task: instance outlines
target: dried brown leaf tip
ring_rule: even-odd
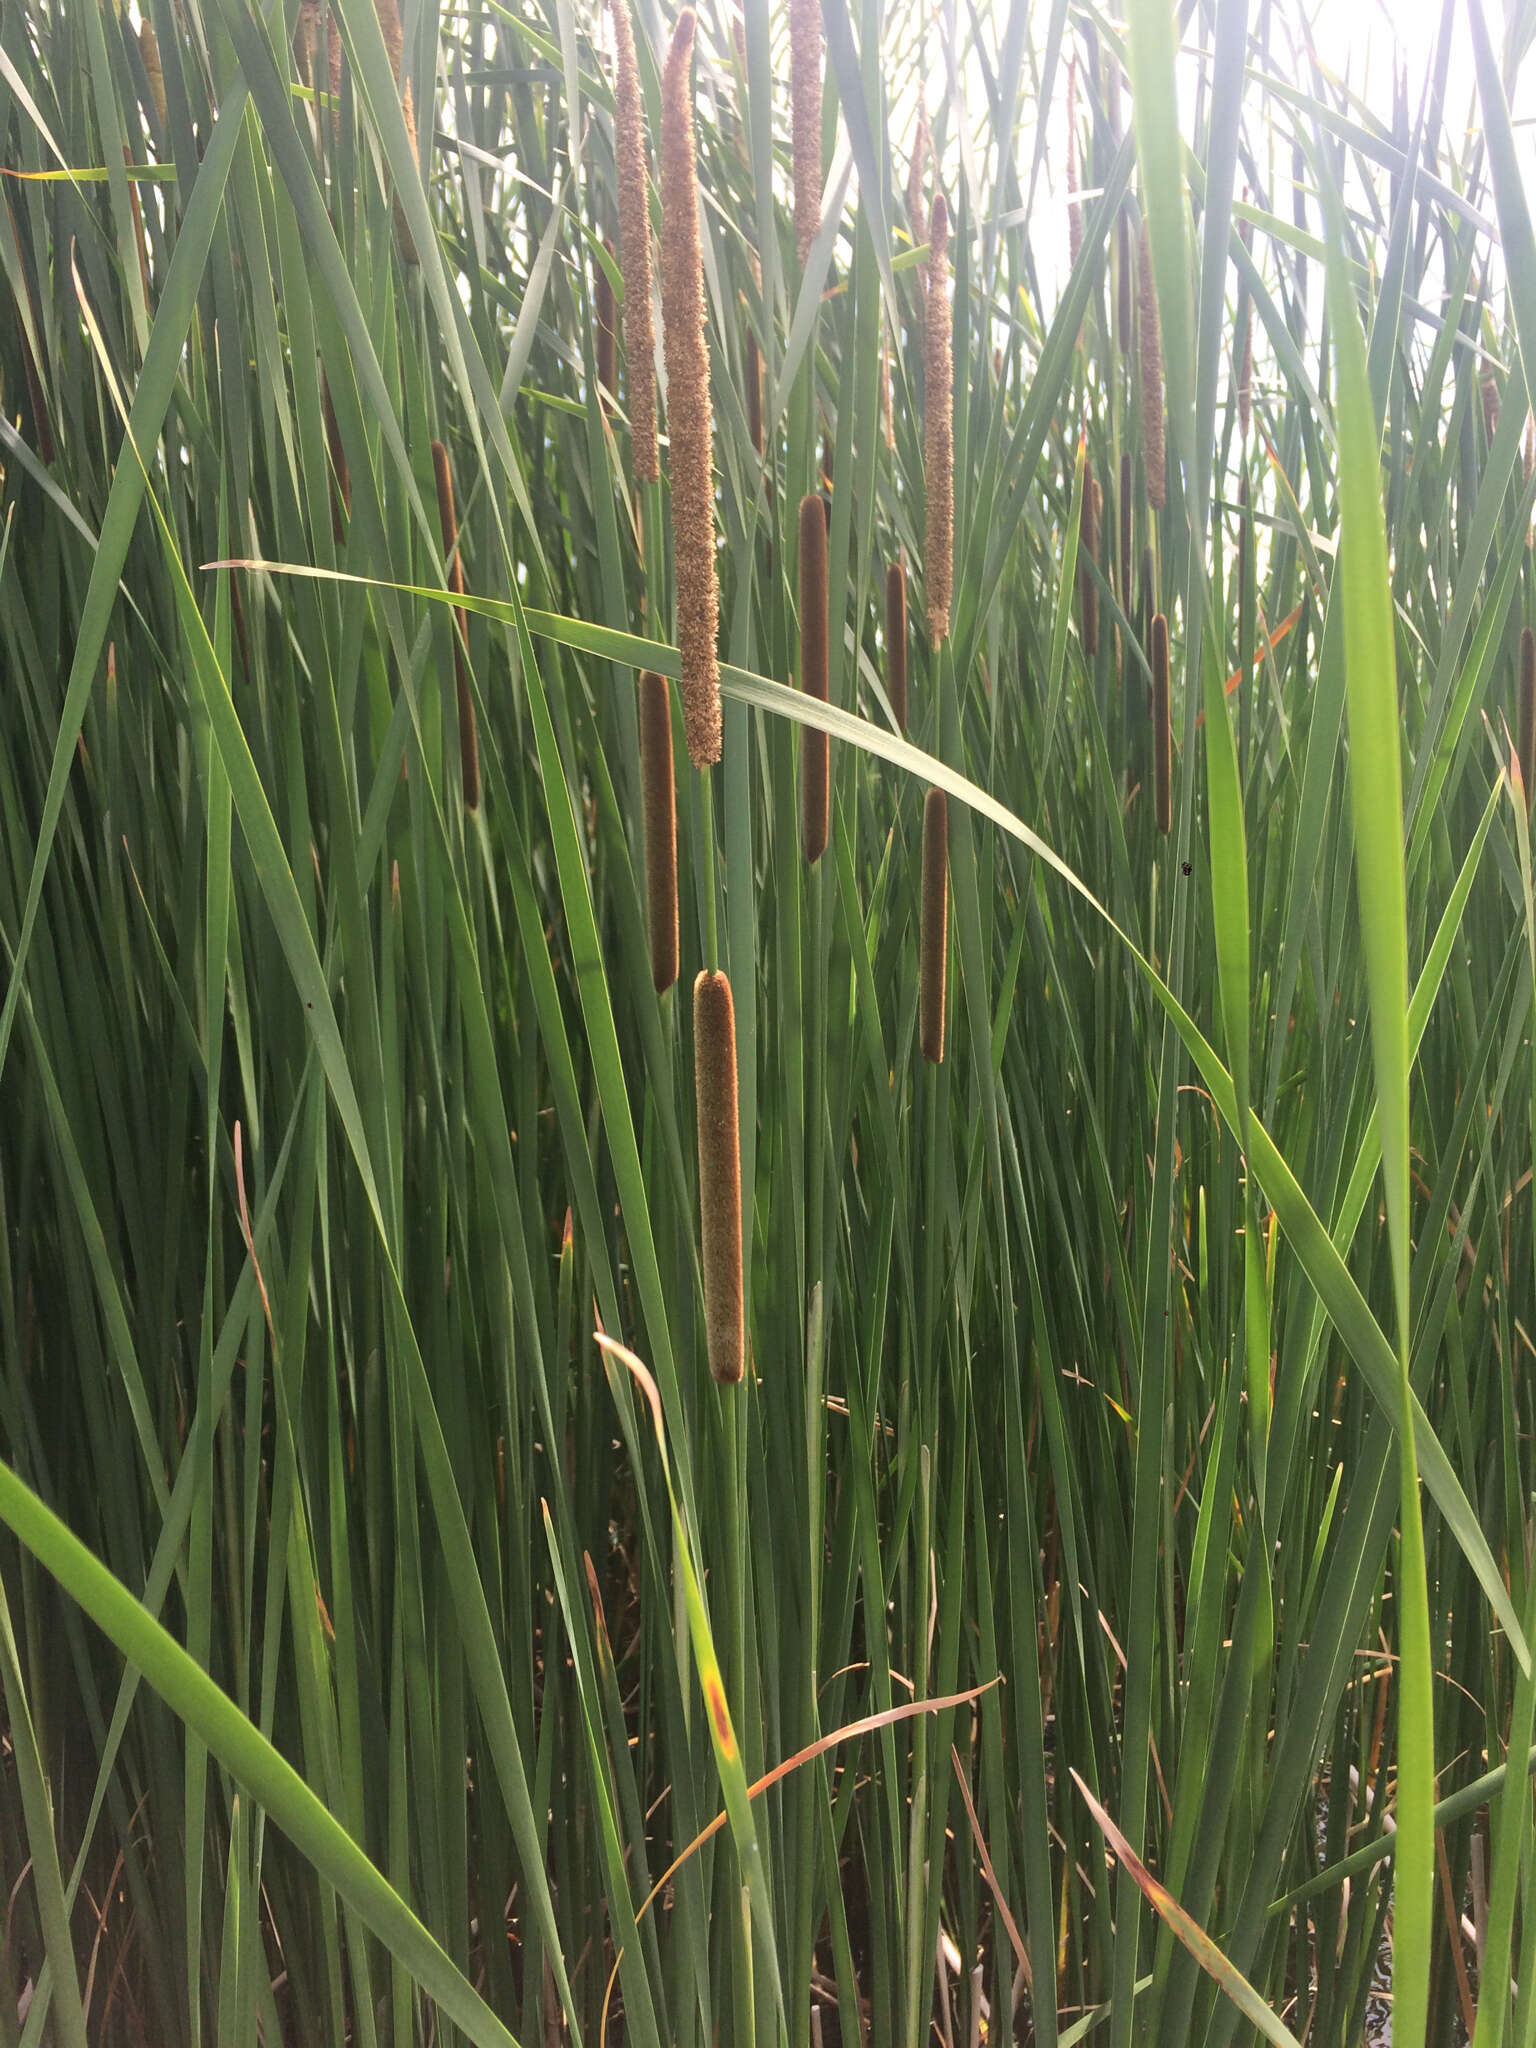
[[[907,659],[908,616],[905,563],[899,558],[888,565],[886,583],[885,645],[887,695],[899,730],[905,734],[908,718],[908,682]]]
[[[1169,635],[1166,616],[1160,612],[1153,617],[1151,632],[1152,706],[1155,810],[1157,830],[1166,836],[1171,830],[1172,816],[1171,766],[1172,760]]]
[[[798,263],[803,267],[821,226],[822,163],[821,159],[822,91],[821,17],[819,0],[790,0],[791,108],[795,232]]]
[[[651,247],[647,187],[645,118],[628,0],[613,0],[616,53],[615,146],[628,400],[635,482],[653,482],[659,478],[655,401]]]
[[[949,633],[953,564],[953,389],[952,320],[947,287],[948,215],[945,199],[941,193],[935,197],[929,230],[929,257],[925,312],[925,471],[926,521],[924,576],[928,625],[935,649]]]
[[[461,606],[452,612],[456,693],[459,725],[462,789],[465,805],[471,812],[479,809],[480,791],[477,722],[467,671],[467,613]],[[458,548],[458,531],[450,461],[445,445],[434,440],[432,450],[444,555],[450,559],[448,574],[449,589],[460,595],[464,589],[462,561]]]
[[[649,950],[654,988],[660,993],[675,984],[679,970],[679,936],[676,855],[675,787],[669,686],[665,678],[653,671],[644,671],[639,678],[639,729]]]
[[[923,829],[920,946],[920,1043],[923,1056],[936,1065],[944,1059],[947,956],[948,879],[947,872],[947,797],[943,789],[929,788],[925,800]]]
[[[1165,439],[1163,379],[1160,332],[1148,220],[1143,214],[1139,247],[1140,344],[1143,456],[1149,506],[1162,511],[1166,503]]]
[[[829,695],[829,615],[827,526],[821,496],[809,493],[801,501],[799,519],[800,683],[803,692],[827,703]],[[829,735],[806,725],[801,733],[801,803],[803,855],[813,865],[826,849],[829,836],[830,792]]]
[[[678,19],[663,74],[661,155],[663,332],[667,375],[672,527],[677,580],[677,632],[682,665],[682,692],[688,752],[695,766],[704,767],[721,759],[722,731],[717,655],[718,605],[712,462],[712,430],[690,67],[695,21],[693,9],[685,9]]]
[[[1519,658],[1518,746],[1525,801],[1529,810],[1536,783],[1536,640],[1529,626],[1522,629]]]
[[[701,1249],[708,1362],[716,1383],[734,1384],[743,1377],[745,1351],[737,1067],[732,991],[725,973],[700,972],[694,986],[694,1020],[697,1132],[700,1177]]]

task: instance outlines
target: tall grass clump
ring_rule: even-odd
[[[1525,169],[1530,23],[1471,0],[1396,67],[1302,4],[948,9],[379,0],[24,0],[0,26],[0,2048],[853,2046],[1527,2048],[1536,2037],[1536,1412],[1533,443],[1536,260]]]

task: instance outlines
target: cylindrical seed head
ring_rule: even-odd
[[[733,1003],[729,980],[723,972],[700,972],[694,986],[694,1015],[697,1127],[700,1183],[701,1246],[708,1359],[712,1377],[720,1384],[738,1383],[744,1372],[744,1313],[737,1069]]]
[[[452,621],[463,797],[467,809],[478,810],[480,794],[477,721],[467,673],[467,612],[461,607],[454,610]],[[462,559],[457,549],[458,532],[450,460],[444,444],[434,439],[432,451],[444,555],[451,558],[448,571],[449,588],[459,594],[464,588]]]
[[[936,649],[949,632],[953,568],[953,392],[952,319],[947,290],[948,211],[942,192],[935,197],[929,229],[930,248],[925,309],[925,469],[926,525],[924,576],[927,616],[932,643]]]
[[[653,671],[644,671],[639,678],[639,725],[648,934],[653,984],[659,994],[674,985],[679,971],[679,934],[676,847],[675,785],[669,686],[665,678]]]
[[[677,581],[677,632],[682,664],[682,692],[688,752],[695,766],[704,767],[721,759],[722,732],[717,653],[718,604],[712,463],[712,429],[690,67],[696,15],[687,7],[678,18],[663,74],[661,159],[663,332],[668,385],[672,530]]]
[[[139,36],[141,57],[160,129],[164,135],[167,125],[167,104],[162,63],[154,27],[146,14],[141,24]]]
[[[1171,767],[1172,758],[1169,642],[1167,617],[1160,612],[1153,617],[1151,633],[1155,806],[1157,828],[1164,836],[1171,831],[1172,815]]]
[[[935,1065],[943,1062],[945,1044],[948,890],[947,863],[947,798],[944,790],[930,787],[925,798],[923,831],[920,945],[920,1043],[923,1056]]]
[[[1521,632],[1519,670],[1518,747],[1526,806],[1529,810],[1536,783],[1536,639],[1528,625]]]
[[[904,559],[899,558],[887,566],[886,586],[885,648],[887,693],[899,732],[906,733],[908,714],[907,636],[908,632],[906,578]]]
[[[1081,504],[1078,572],[1081,609],[1081,628],[1084,653],[1091,660],[1097,655],[1099,641],[1098,624],[1098,591],[1093,566],[1098,562],[1102,501],[1102,490],[1091,473],[1086,476]]]
[[[646,169],[645,118],[628,0],[612,0],[616,45],[615,150],[628,400],[635,482],[651,482],[660,478],[655,405],[651,251]]]
[[[790,0],[791,104],[794,207],[797,260],[803,268],[821,226],[822,140],[821,14],[819,0]]]
[[[799,524],[800,683],[801,691],[826,703],[829,695],[829,613],[826,515],[820,495],[808,494],[800,501]],[[807,863],[814,864],[826,849],[829,836],[830,798],[829,736],[822,730],[801,727],[801,809],[803,853]]]
[[[1149,505],[1155,510],[1163,510],[1166,500],[1163,377],[1159,324],[1148,221],[1143,214],[1139,247],[1140,323],[1140,356],[1144,463]]]

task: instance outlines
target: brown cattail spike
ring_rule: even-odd
[[[167,126],[167,104],[163,70],[155,29],[146,15],[141,24],[139,35],[140,53],[157,119],[163,136]]]
[[[797,259],[802,269],[821,227],[822,141],[821,13],[819,0],[790,0],[789,13],[791,56],[791,102],[794,206]]]
[[[1165,835],[1171,831],[1172,815],[1171,766],[1172,760],[1169,642],[1167,617],[1161,611],[1153,617],[1151,635],[1155,802],[1156,821],[1159,832]]]
[[[718,606],[712,462],[712,430],[690,67],[696,16],[691,8],[680,13],[665,65],[662,94],[661,184],[662,190],[662,296],[670,439],[671,507],[677,582],[677,629],[681,660],[685,729],[690,759],[701,768],[721,759],[722,733],[717,654]]]
[[[1143,454],[1149,506],[1161,511],[1166,503],[1165,451],[1161,344],[1148,221],[1143,214],[1139,248],[1140,348]]]
[[[402,88],[401,79],[404,45],[402,28],[397,0],[375,0],[376,13],[395,81],[400,90],[401,106],[413,160],[418,156],[417,135],[410,79],[406,79]],[[397,194],[394,206],[395,225],[402,258],[408,265],[415,265],[420,259],[403,209]]]
[[[616,56],[615,147],[628,404],[632,441],[634,477],[637,483],[654,482],[660,477],[655,409],[651,250],[646,165],[645,120],[628,0],[613,0]]]
[[[886,590],[885,644],[887,694],[899,732],[906,733],[908,717],[907,634],[907,603],[905,563],[899,558],[887,567]]]
[[[947,798],[943,789],[929,788],[925,799],[923,831],[920,948],[920,1043],[923,1056],[936,1065],[944,1058],[947,957],[948,885],[947,868]]]
[[[477,722],[467,671],[467,612],[460,606],[453,613],[454,653],[463,796],[467,810],[478,810],[480,795]],[[451,559],[448,572],[449,588],[460,595],[464,589],[462,559],[458,549],[458,531],[450,462],[446,447],[439,441],[432,442],[432,450],[444,554]]]
[[[1536,780],[1536,639],[1528,625],[1521,632],[1519,670],[1518,746],[1525,801],[1529,811]]]
[[[1093,566],[1098,562],[1102,498],[1102,489],[1090,472],[1086,477],[1081,504],[1078,571],[1081,612],[1081,629],[1084,654],[1091,660],[1096,656],[1099,642],[1098,623],[1098,590]]]
[[[339,136],[342,81],[344,54],[338,21],[333,8],[327,14],[327,71],[331,124],[333,139]]]
[[[665,678],[653,671],[644,671],[639,678],[639,726],[648,930],[653,983],[659,994],[674,985],[679,971],[679,937],[676,853],[675,787],[669,686]]]
[[[595,257],[595,291],[594,295],[596,372],[603,406],[606,414],[616,386],[616,349],[615,304],[612,282],[602,257]],[[611,255],[611,244],[605,244],[605,250]]]
[[[801,501],[799,519],[800,681],[802,692],[827,703],[829,694],[829,623],[827,527],[821,496],[809,493]],[[801,807],[803,852],[807,863],[815,864],[827,847],[829,833],[830,791],[829,739],[826,732],[806,726],[801,733]]]
[[[708,1359],[712,1377],[720,1384],[734,1384],[742,1378],[744,1366],[743,1276],[737,1070],[733,1003],[729,981],[723,972],[700,972],[694,985],[694,1027],[703,1278]]]
[[[924,571],[928,624],[935,649],[949,632],[952,586],[953,528],[953,377],[951,312],[947,291],[948,212],[942,193],[934,199],[929,232],[930,249],[925,307],[925,458],[926,534]]]

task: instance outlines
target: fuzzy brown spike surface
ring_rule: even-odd
[[[163,136],[167,127],[167,103],[162,62],[155,30],[146,14],[141,24],[139,35],[141,57],[159,125]]]
[[[925,800],[923,829],[920,946],[920,1043],[923,1056],[936,1065],[944,1059],[947,960],[948,885],[947,862],[947,796],[941,788],[929,788]]]
[[[791,56],[791,105],[794,211],[797,260],[803,269],[821,226],[822,161],[822,90],[821,13],[819,0],[790,0],[789,13]]]
[[[1085,655],[1091,660],[1096,656],[1099,643],[1098,590],[1093,567],[1098,561],[1102,506],[1102,489],[1091,473],[1086,476],[1081,506],[1081,519],[1079,543],[1079,582],[1082,642]]]
[[[827,703],[829,695],[829,617],[827,527],[822,498],[810,493],[801,500],[799,516],[800,687],[804,693]],[[830,737],[823,731],[807,726],[801,732],[801,807],[803,852],[807,863],[814,864],[825,851],[829,836],[830,804]]]
[[[905,562],[899,558],[887,567],[886,588],[885,644],[887,694],[899,730],[905,735],[908,719],[908,682],[907,653],[908,621]]]
[[[631,431],[635,482],[655,482],[660,475],[656,426],[651,251],[646,169],[645,118],[628,0],[613,0],[616,53],[615,149],[628,403]]]
[[[1536,639],[1528,625],[1521,631],[1519,660],[1518,745],[1526,806],[1529,810],[1536,783]]]
[[[672,531],[677,581],[677,630],[682,668],[682,692],[688,752],[695,766],[704,767],[721,759],[722,731],[717,652],[718,606],[712,462],[712,429],[690,66],[695,26],[694,10],[686,8],[678,18],[663,74],[661,158],[663,334],[668,383]]]
[[[1171,830],[1172,816],[1171,766],[1172,761],[1169,634],[1166,616],[1160,612],[1153,617],[1151,633],[1152,701],[1155,807],[1157,830],[1166,836]]]
[[[455,677],[460,743],[462,791],[466,808],[473,812],[479,808],[480,788],[477,722],[464,654],[467,647],[467,612],[460,606],[453,613],[453,630]],[[444,555],[451,558],[448,576],[450,590],[461,595],[464,589],[462,559],[457,547],[458,533],[450,460],[446,447],[439,441],[432,442],[432,451]]]
[[[679,970],[679,936],[676,849],[675,786],[669,685],[665,678],[653,671],[644,671],[639,678],[639,726],[648,934],[653,984],[659,994],[675,984]]]
[[[1163,375],[1160,332],[1148,221],[1143,214],[1139,246],[1140,356],[1144,464],[1149,505],[1155,510],[1162,510],[1166,503],[1165,442]]]
[[[953,357],[952,318],[947,289],[948,210],[942,193],[935,196],[929,231],[930,248],[925,306],[925,478],[926,517],[924,579],[928,626],[935,649],[949,633],[953,564]]]
[[[737,1068],[733,999],[727,976],[718,972],[700,972],[694,985],[694,1038],[701,1222],[701,1248],[708,1361],[715,1382],[733,1385],[743,1377],[745,1347]]]

